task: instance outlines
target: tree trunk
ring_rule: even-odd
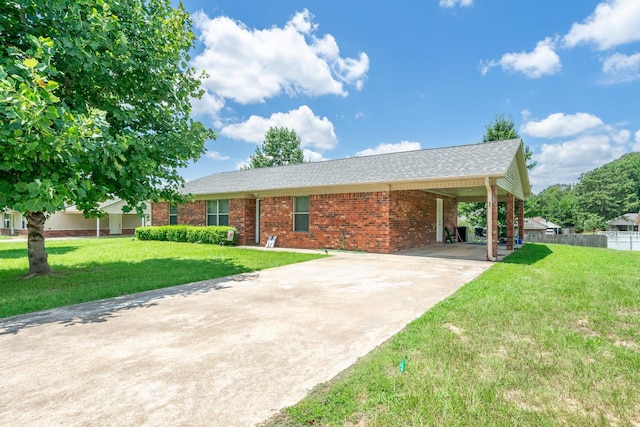
[[[46,250],[45,249],[45,239],[43,234],[44,230],[45,216],[44,212],[28,212],[27,217],[28,239],[28,250],[29,270],[28,277],[38,276],[53,273],[48,263]]]

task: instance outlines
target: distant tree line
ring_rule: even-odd
[[[581,175],[577,184],[556,184],[529,198],[526,202],[526,217],[539,216],[565,227],[574,227],[576,232],[591,231],[598,229],[605,229],[607,222],[626,213],[640,211],[640,152],[634,152],[624,155],[618,159]]]

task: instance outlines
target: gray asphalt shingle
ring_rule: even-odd
[[[307,188],[343,185],[385,183],[404,181],[427,180],[452,177],[456,178],[505,174],[512,162],[521,143],[520,139],[513,140],[393,153],[266,168],[236,171],[212,174],[185,184],[184,192],[195,194],[219,194]]]

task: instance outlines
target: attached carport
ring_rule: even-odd
[[[498,202],[506,202],[506,250],[514,250],[515,224],[524,224],[524,200],[531,195],[529,180],[524,153],[524,145],[520,139],[467,146],[467,150],[457,157],[449,159],[451,175],[427,180],[395,183],[390,185],[390,190],[412,190],[417,189],[456,199],[457,203],[464,202],[486,202],[486,221],[487,225],[486,258],[491,261],[497,261],[499,236],[498,217]],[[519,226],[517,238],[524,240],[524,228]]]

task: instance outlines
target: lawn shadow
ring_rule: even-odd
[[[0,319],[0,335],[15,334],[23,329],[51,323],[56,323],[68,326],[93,323],[102,323],[118,316],[119,312],[156,306],[161,299],[180,296],[184,297],[232,288],[236,284],[255,281],[260,274],[256,272],[248,273],[246,267],[224,260],[207,260],[220,265],[220,269],[234,275],[230,275],[179,285],[171,285],[160,288],[136,293],[77,304],[15,316]],[[198,264],[206,261],[165,259],[155,259],[141,262],[152,267],[158,263],[171,262],[183,268],[190,269],[198,268]],[[107,265],[111,268],[136,263],[112,263],[103,265]],[[74,270],[67,270],[68,274]]]
[[[552,254],[553,252],[547,245],[527,243],[519,249],[505,257],[501,262],[504,263],[509,263],[527,265],[532,265]]]
[[[28,249],[25,243],[25,247],[20,249],[2,249],[2,246],[0,246],[0,259],[9,259],[28,258]],[[46,249],[47,255],[54,255],[65,254],[74,251],[78,249],[78,247],[70,246],[58,246],[54,247],[47,247]]]

